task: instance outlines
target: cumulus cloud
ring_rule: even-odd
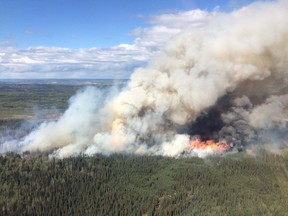
[[[201,10],[192,10],[188,11],[179,11],[162,14],[158,15],[150,16],[148,21],[152,26],[145,28],[138,28],[133,31],[133,35],[138,36],[135,40],[135,44],[139,47],[143,47],[147,48],[152,51],[161,49],[170,39],[178,34],[184,30],[188,30],[192,28],[198,28],[203,26],[211,19],[218,14],[214,12],[209,12]]]
[[[53,47],[40,47],[30,48],[23,50],[7,50],[4,52],[0,53],[1,58],[0,77],[4,78],[5,77],[11,78],[16,77],[29,77],[33,78],[34,76],[47,78],[48,77],[89,77],[97,77],[102,78],[109,77],[113,77],[113,72],[121,72],[127,76],[126,70],[131,71],[134,67],[143,65],[147,58],[147,53],[136,49],[129,45],[118,45],[120,46],[112,47],[107,49],[99,48],[73,49]]]
[[[184,29],[189,28],[202,26],[205,22],[213,17],[216,13],[210,13],[206,11],[196,10],[168,13],[150,16],[148,22],[151,26],[144,28],[138,28],[133,30],[131,34],[135,39],[132,44],[121,44],[108,48],[94,47],[90,48],[74,49],[55,47],[33,47],[25,49],[16,49],[14,44],[0,41],[0,78],[93,78],[128,78],[135,68],[144,66],[151,57],[162,49],[167,41]],[[26,33],[29,34],[32,32],[27,30]]]

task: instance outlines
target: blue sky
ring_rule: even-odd
[[[226,0],[216,1],[210,0],[206,1],[200,0],[148,0],[142,1],[128,0],[6,0],[0,0],[0,78],[16,78],[29,77],[33,78],[74,77],[84,77],[99,78],[107,76],[128,76],[134,68],[145,64],[149,57],[151,50],[157,51],[157,47],[141,47],[143,54],[129,63],[125,74],[125,68],[120,68],[122,72],[117,75],[116,68],[109,68],[108,63],[115,63],[116,59],[104,59],[105,66],[92,63],[89,67],[86,61],[86,67],[81,67],[80,59],[74,60],[75,53],[83,55],[81,59],[83,65],[85,61],[83,52],[95,55],[95,62],[99,62],[97,54],[105,56],[114,56],[127,54],[129,50],[135,52],[140,50],[139,45],[146,40],[146,45],[149,38],[153,42],[152,34],[157,34],[154,27],[165,28],[169,34],[173,31],[177,33],[174,28],[169,29],[164,23],[160,23],[158,18],[167,14],[175,14],[180,16],[189,11],[199,10],[204,13],[203,17],[214,10],[229,11],[253,1],[249,0]],[[49,60],[53,59],[53,55],[57,58],[60,54],[63,58],[60,67],[48,68]],[[69,75],[69,63],[77,64]],[[35,55],[40,52],[48,58],[43,59]],[[130,60],[118,58],[122,62]],[[95,67],[93,72],[93,64]]]
[[[0,0],[0,40],[4,41],[8,41],[20,48],[24,48],[36,46],[51,46],[75,48],[100,46],[105,47],[122,43],[132,42],[133,38],[129,34],[134,28],[147,25],[145,22],[145,17],[155,14],[163,13],[172,10],[187,10],[196,9],[213,10],[217,5],[225,10],[238,5],[244,4],[245,1],[222,1],[184,0],[147,0],[143,1],[127,0],[65,0]]]

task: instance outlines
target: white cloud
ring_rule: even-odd
[[[150,23],[154,25],[161,25],[166,26],[170,28],[176,28],[180,29],[189,27],[197,25],[201,25],[208,20],[213,16],[213,13],[210,13],[206,11],[200,10],[191,10],[189,11],[169,13],[153,16],[151,18]]]
[[[75,78],[80,77],[113,78],[113,71],[120,76],[119,78],[127,77],[134,67],[143,65],[146,60],[149,53],[140,51],[136,49],[132,49],[130,45],[123,45],[123,44],[116,47],[112,47],[107,49],[101,48],[72,49],[52,47],[40,47],[30,48],[23,50],[16,50],[0,52],[0,59],[1,63],[0,70],[0,78],[44,78],[53,77],[57,78],[64,77],[71,77]],[[123,75],[119,74],[120,71]]]
[[[117,46],[106,48],[95,47],[91,48],[74,49],[54,47],[34,47],[20,50],[6,43],[2,47],[0,41],[0,78],[128,78],[133,71],[135,67],[144,66],[147,62],[154,54],[159,52],[167,41],[184,29],[202,26],[216,14],[198,10],[192,10],[186,11],[162,14],[149,17],[149,22],[152,26],[145,28],[138,28],[131,32],[135,39],[134,44],[120,44]]]
[[[162,48],[167,42],[169,40],[174,36],[186,29],[196,28],[200,27],[204,25],[217,14],[216,12],[210,13],[206,11],[198,10],[192,10],[188,11],[174,12],[151,16],[149,22],[152,26],[145,28],[138,28],[133,31],[132,34],[137,37],[135,41],[135,44],[140,47],[144,47],[150,50],[158,50]]]

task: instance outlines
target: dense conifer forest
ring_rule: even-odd
[[[239,154],[230,156],[209,158],[204,160],[197,158],[185,158],[177,159],[162,157],[119,155],[106,156],[98,155],[91,157],[81,156],[63,159],[49,158],[45,155],[35,155],[27,154],[21,155],[10,153],[4,156],[0,156],[0,197],[1,215],[121,215],[268,215],[287,215],[288,209],[288,158],[278,155],[272,155],[262,152],[262,156],[250,157]]]

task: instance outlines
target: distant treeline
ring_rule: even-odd
[[[240,154],[231,156],[211,158],[205,160],[197,158],[187,158],[177,159],[162,157],[113,155],[108,157],[99,155],[92,157],[81,156],[63,159],[49,158],[44,155],[31,156],[29,153],[24,156],[11,153],[0,157],[0,215],[104,215],[122,216],[135,215],[224,215],[287,215],[288,209],[288,159],[278,155],[269,155],[265,153],[260,157],[248,157]]]

